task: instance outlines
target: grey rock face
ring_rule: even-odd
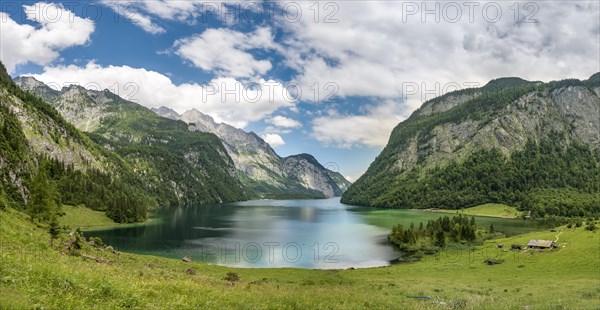
[[[224,123],[216,123],[213,118],[194,109],[182,114],[179,119],[187,123],[189,130],[194,131],[210,132],[218,136],[222,141],[238,172],[242,177],[242,181],[248,186],[260,194],[301,195],[322,195],[326,197],[340,196],[349,187],[350,183],[338,173],[325,168],[313,157],[307,154],[296,155],[282,158],[261,138],[253,132],[247,132]]]
[[[600,148],[600,99],[598,87],[593,88],[582,85],[574,85],[556,88],[548,87],[526,93],[504,107],[497,113],[488,113],[477,119],[469,118],[456,122],[449,122],[438,125],[429,132],[419,132],[414,136],[404,140],[393,147],[394,161],[388,166],[394,171],[399,172],[408,170],[420,161],[426,166],[432,167],[443,163],[451,159],[461,159],[475,150],[497,148],[507,155],[524,146],[528,139],[539,140],[548,138],[550,134],[557,133],[565,137],[564,144],[573,141],[586,144],[596,149]],[[419,117],[433,115],[454,108],[468,101],[469,96],[451,94],[444,98],[427,103],[414,114]]]
[[[316,190],[322,193],[327,197],[339,196],[344,192],[329,173],[330,170],[325,169],[322,165],[317,162],[315,158],[308,154],[301,154],[287,157],[282,160],[283,171],[287,175],[288,179],[296,180],[305,187]]]
[[[2,98],[7,98],[7,100],[3,100],[2,104],[8,107],[11,111],[19,120],[33,153],[38,154],[42,154],[66,164],[73,165],[74,169],[79,170],[85,170],[89,168],[95,168],[101,170],[105,168],[99,158],[93,154],[83,145],[67,134],[65,129],[52,120],[37,113],[32,113],[21,100],[13,96],[9,96],[3,89],[0,94]]]
[[[600,148],[600,101],[598,92],[592,92],[586,87],[579,86],[573,87],[562,88],[551,92],[550,96],[561,118],[573,128],[573,138],[577,138],[587,144],[593,145],[596,148]]]
[[[179,120],[180,116],[177,112],[169,108],[163,106],[159,108],[152,108],[151,110],[157,114],[163,117],[168,118],[174,120]]]

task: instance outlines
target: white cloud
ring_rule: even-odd
[[[147,32],[154,34],[163,33],[167,31],[157,23],[161,20],[171,20],[193,24],[197,23],[201,15],[204,23],[207,15],[212,14],[217,18],[226,21],[234,14],[239,14],[239,12],[230,12],[227,5],[234,4],[240,4],[233,1],[218,1],[194,0],[143,0],[129,1],[107,0],[100,0],[101,3],[107,6],[123,18],[137,25]],[[243,5],[244,8],[252,9],[255,6],[249,5]]]
[[[278,115],[268,119],[265,121],[267,122],[274,125],[279,127],[290,128],[298,128],[302,126],[301,123],[296,120],[287,117],[281,116]]]
[[[401,115],[402,106],[396,103],[388,102],[372,107],[368,113],[360,115],[349,115],[333,113],[329,115],[315,118],[312,123],[313,127],[312,135],[315,139],[323,144],[344,148],[363,145],[371,147],[382,147],[387,144],[390,133],[395,126],[404,119]]]
[[[59,4],[51,4],[40,2],[33,5],[23,5],[27,19],[40,24],[37,28],[27,24],[19,24],[10,18],[8,14],[0,12],[0,58],[10,73],[14,72],[17,65],[24,64],[31,62],[42,65],[47,64],[60,57],[59,52],[69,47],[86,44],[95,28],[93,21],[79,17]]]
[[[266,134],[262,136],[263,140],[270,144],[273,148],[280,146],[285,144],[285,142],[281,136],[277,134]]]
[[[279,127],[269,126],[267,126],[264,130],[265,133],[269,133],[284,134],[288,134],[292,132],[292,130],[288,129],[283,129]]]
[[[137,7],[135,2],[129,2],[106,0],[102,0],[101,2],[112,9],[116,14],[120,15],[121,18],[137,25],[147,32],[154,34],[164,33],[165,29],[153,22],[151,17],[145,14],[141,13]]]
[[[194,108],[213,117],[218,122],[224,122],[240,128],[244,127],[250,122],[258,121],[282,108],[294,107],[294,102],[287,99],[291,97],[281,83],[271,80],[257,80],[259,87],[247,88],[240,82],[232,78],[217,78],[203,85],[192,83],[176,85],[166,76],[160,73],[140,68],[134,68],[127,66],[111,66],[103,67],[90,61],[86,66],[81,67],[73,65],[63,66],[45,67],[43,74],[29,74],[54,88],[59,88],[72,84],[78,84],[88,88],[99,90],[108,89],[126,99],[137,102],[147,107],[155,107],[166,106],[174,109],[180,113]]]
[[[491,23],[493,8],[485,16],[483,9],[487,2],[477,2],[470,22],[469,7],[461,2],[453,2],[460,6],[462,15],[456,24],[448,21],[453,18],[452,9],[444,10],[445,2],[363,1],[341,1],[327,7],[321,3],[318,23],[314,14],[303,14],[298,22],[294,22],[281,18],[278,25],[288,33],[283,42],[287,64],[300,72],[295,80],[302,85],[304,93],[310,93],[309,87],[318,82],[321,87],[328,82],[339,86],[338,96],[373,96],[383,98],[397,98],[403,94],[403,83],[416,83],[434,90],[436,81],[443,86],[451,83],[478,82],[482,84],[494,78],[505,76],[518,76],[532,80],[562,79],[566,77],[586,78],[600,69],[600,4],[593,1],[544,1],[532,2],[528,9],[520,2],[520,22],[514,20],[514,3],[502,2],[491,4],[501,6],[502,15],[499,21]],[[421,103],[421,89],[408,103],[415,110]],[[299,2],[303,12],[314,12],[313,2]],[[417,15],[408,15],[403,22],[403,12],[409,11],[407,5],[417,5]],[[423,16],[424,6],[431,11],[436,5],[440,6],[440,13]],[[538,23],[527,23],[521,19],[533,12],[537,8],[531,19],[537,19]],[[325,16],[333,17],[338,22],[324,23]],[[434,21],[436,14],[440,22]]]
[[[199,7],[202,1],[186,0],[144,0],[142,1],[138,1],[139,6],[144,10],[149,13],[165,19],[185,21],[195,17],[198,15],[200,7]]]
[[[209,29],[198,35],[176,41],[174,46],[177,55],[191,62],[193,65],[206,71],[213,72],[220,76],[239,77],[251,77],[259,75],[263,75],[272,68],[271,62],[267,60],[259,60],[246,50],[253,49],[270,49],[274,47],[273,39],[270,28],[259,28],[252,33],[244,33],[224,28],[218,29]]]
[[[299,21],[292,22],[284,17],[280,18],[276,26],[282,28],[287,35],[279,42],[286,64],[300,72],[293,80],[301,85],[305,100],[311,100],[316,84],[321,99],[330,92],[323,87],[329,82],[336,86],[338,100],[353,96],[402,101],[402,113],[383,114],[375,111],[354,115],[322,115],[313,119],[313,136],[324,144],[346,147],[357,145],[384,146],[392,129],[404,115],[415,110],[426,100],[456,89],[468,87],[468,83],[478,83],[480,87],[492,79],[507,76],[518,76],[526,79],[546,81],[573,77],[583,79],[600,70],[600,3],[591,1],[533,1],[527,10],[524,3],[519,3],[520,12],[519,21],[515,22],[514,3],[499,2],[502,13],[500,20],[491,22],[493,9],[486,16],[483,11],[487,2],[476,3],[471,22],[469,9],[463,2],[456,2],[461,8],[461,17],[457,23],[448,22],[453,18],[450,10],[428,15],[423,19],[424,5],[429,11],[438,5],[442,8],[448,4],[443,2],[366,1],[343,1],[333,3],[326,9],[325,3],[320,5],[321,12],[316,23],[314,14],[302,14]],[[314,12],[313,2],[299,2],[302,12]],[[403,17],[408,5],[418,5],[417,14]],[[537,19],[537,23],[529,23],[523,19],[537,9],[531,18]],[[325,16],[333,17],[338,22],[324,23]],[[440,21],[435,21],[436,14]]]

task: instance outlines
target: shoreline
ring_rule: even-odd
[[[82,232],[99,231],[114,229],[121,228],[141,226],[157,224],[161,222],[161,218],[148,218],[148,219],[142,222],[130,223],[116,223],[115,221],[114,225],[82,226],[77,226],[77,228],[80,228]]]
[[[408,210],[417,211],[421,211],[435,213],[457,214],[459,214],[469,216],[490,217],[494,218],[513,219],[519,219],[519,217],[515,216],[498,215],[480,214],[473,214],[462,212],[459,211],[461,210],[440,209],[410,209]]]

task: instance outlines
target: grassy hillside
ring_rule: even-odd
[[[116,223],[103,212],[93,210],[81,205],[75,206],[63,205],[60,209],[61,216],[57,218],[59,225],[75,228],[81,228],[82,230],[91,229],[95,230],[104,229],[112,229],[118,227],[127,227],[139,225],[148,225],[160,222],[160,219],[150,217],[143,222],[133,223]]]
[[[470,215],[485,216],[496,217],[515,218],[519,217],[522,212],[518,211],[515,207],[512,207],[504,204],[488,203],[468,208],[457,210],[433,210],[436,212],[440,212],[456,214]]]
[[[113,226],[117,224],[106,216],[104,212],[92,210],[83,206],[62,206],[61,210],[65,213],[59,219],[59,225],[65,225],[71,227],[79,227],[83,228],[88,227],[109,226]]]
[[[497,241],[490,241],[471,252],[448,251],[420,262],[381,268],[350,270],[238,269],[121,253],[117,255],[108,250],[98,250],[86,245],[80,253],[101,258],[99,262],[81,257],[63,254],[58,250],[66,236],[54,241],[52,246],[46,228],[33,226],[23,214],[10,209],[0,211],[0,308],[133,308],[156,309],[171,308],[345,308],[402,308],[421,309],[439,307],[437,297],[448,308],[497,309],[500,304],[502,308],[519,309],[527,308],[544,309],[553,308],[598,309],[600,305],[599,243],[600,235],[580,228],[564,230],[559,237],[560,249],[552,252],[503,252],[496,248],[496,244],[526,243],[530,239],[546,238],[554,240],[556,232],[531,233]],[[489,266],[482,262],[487,257],[505,258],[504,264]],[[237,273],[241,280],[231,282],[224,279],[229,271]],[[432,300],[419,300],[407,298],[412,295],[434,296]]]

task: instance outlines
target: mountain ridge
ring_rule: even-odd
[[[1,207],[11,206],[19,210],[28,212],[32,217],[50,221],[55,218],[60,204],[73,205],[82,205],[95,210],[103,211],[116,222],[137,222],[146,219],[146,210],[157,207],[157,202],[144,191],[142,182],[120,156],[98,145],[59,115],[59,113],[40,98],[23,91],[14,84],[0,62],[0,169],[0,203]]]
[[[243,200],[249,196],[235,175],[235,169],[220,141],[214,134],[188,132],[186,123],[161,117],[150,110],[136,103],[125,100],[107,90],[100,91],[87,89],[76,85],[63,87],[59,92],[51,94],[44,99],[58,111],[65,119],[84,132],[93,140],[108,149],[113,150],[127,161],[145,182],[146,190],[156,198],[160,205],[183,205],[201,203],[214,203]],[[31,82],[32,77],[14,79],[18,85],[35,94],[48,94],[46,86]],[[31,89],[25,88],[34,85]]]
[[[205,140],[211,135],[218,139],[219,143],[214,140],[208,143],[218,151],[211,158],[221,157],[222,161],[208,165],[228,167],[214,179],[234,178],[238,184],[233,186],[238,193],[233,195],[233,200],[247,199],[256,193],[260,197],[271,197],[276,198],[293,197],[320,198],[340,196],[349,185],[347,180],[313,161],[291,156],[282,158],[261,138],[253,132],[249,133],[224,123],[217,124],[211,117],[196,110],[191,110],[181,115],[171,109],[165,107],[150,109],[123,99],[107,90],[100,91],[87,89],[78,85],[65,86],[58,92],[32,77],[16,77],[14,80],[17,85],[41,97],[59,111],[62,116],[79,129],[87,133],[96,142],[111,150],[115,150],[150,178],[148,186],[151,191],[158,191],[157,196],[161,204],[181,204],[230,201],[232,199],[221,199],[219,192],[228,192],[223,186],[215,181],[212,186],[220,189],[216,192],[205,193],[200,196],[213,196],[208,201],[196,199],[189,185],[187,189],[178,188],[183,184],[181,176],[170,173],[171,168],[158,169],[155,163],[164,161],[169,151],[163,147],[170,145],[170,149],[177,150],[183,145],[179,141],[203,135]],[[198,183],[199,175],[206,174],[202,166],[195,165],[183,172],[183,178]],[[189,159],[193,156],[197,161],[202,155],[188,146],[180,161],[194,165]],[[172,180],[165,185],[161,180]],[[185,175],[190,170],[196,173]],[[176,161],[171,159],[171,163],[175,165]]]
[[[312,155],[306,154],[293,155],[286,157],[279,156],[272,147],[254,132],[248,132],[225,123],[216,123],[213,118],[195,109],[191,109],[181,114],[178,118],[187,123],[190,131],[200,131],[214,133],[222,140],[226,149],[233,160],[243,183],[262,197],[283,197],[287,195],[296,196],[328,197],[339,196],[347,189],[350,183],[342,176],[322,166]],[[166,107],[161,107],[153,111],[173,116],[173,110]]]
[[[600,80],[596,74],[584,81],[570,79],[544,83],[512,78],[494,80],[482,87],[452,92],[426,102],[407,119],[394,128],[387,145],[370,166],[366,173],[354,183],[341,199],[343,203],[388,207],[434,207],[457,208],[468,207],[478,203],[494,202],[507,203],[527,207],[526,199],[535,199],[519,192],[516,197],[495,197],[491,178],[471,176],[465,171],[454,172],[490,188],[484,189],[471,189],[467,183],[453,190],[468,196],[454,201],[449,198],[441,200],[432,197],[448,195],[442,191],[452,188],[458,180],[442,184],[431,178],[435,175],[442,180],[451,169],[464,169],[471,160],[487,160],[512,171],[513,176],[503,176],[504,172],[497,172],[503,179],[496,191],[507,194],[511,189],[516,192],[517,188],[533,192],[543,188],[566,189],[567,185],[562,185],[551,182],[540,169],[552,170],[556,167],[563,167],[555,176],[573,189],[595,193],[599,190],[592,184],[584,184],[572,180],[572,176],[577,176],[576,171],[568,168],[568,153],[588,149],[575,159],[581,160],[580,176],[600,176],[597,154],[600,147]],[[547,156],[555,162],[555,166],[547,166],[533,158],[529,161],[537,165],[532,171],[532,185],[523,186],[514,177],[523,173],[528,161],[518,161],[523,152],[540,157]],[[429,193],[420,193],[405,182],[412,182],[422,187],[424,192],[432,183],[437,187]],[[480,169],[480,165],[473,163],[471,168]],[[592,162],[594,166],[586,166],[585,161]],[[426,205],[427,201],[438,205]]]

